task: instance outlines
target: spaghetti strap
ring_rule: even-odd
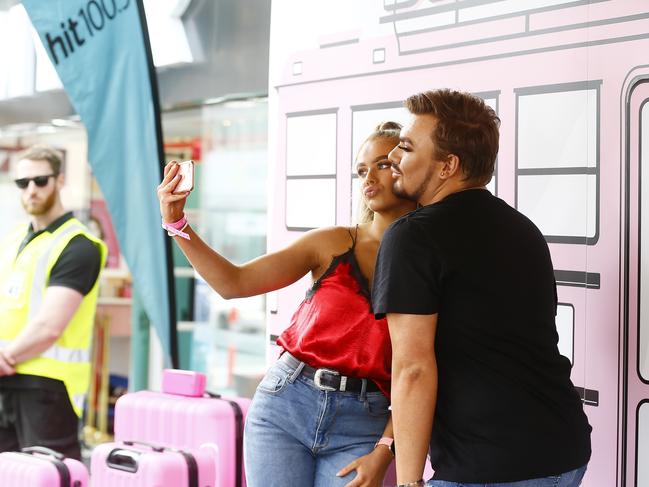
[[[351,239],[352,239],[352,245],[350,249],[352,250],[356,247],[355,246],[357,240],[358,228],[358,224],[356,224],[354,233],[353,235],[350,228],[347,229]]]

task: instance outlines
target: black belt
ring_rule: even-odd
[[[335,391],[361,393],[363,390],[363,385],[365,385],[365,392],[379,392],[380,390],[376,384],[371,380],[363,378],[359,378],[340,375],[337,371],[325,368],[314,368],[294,357],[289,352],[284,352],[280,358],[280,360],[289,365],[291,368],[296,369],[302,364],[304,364],[301,373],[305,377],[313,380],[316,387],[325,391]]]

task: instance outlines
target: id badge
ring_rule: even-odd
[[[4,291],[5,296],[10,299],[18,299],[22,292],[24,284],[25,286],[26,276],[24,273],[18,273],[14,272],[10,277],[7,282],[6,287]]]

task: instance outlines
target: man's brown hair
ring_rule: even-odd
[[[406,108],[414,115],[432,115],[437,119],[431,138],[435,146],[435,160],[445,160],[451,153],[459,158],[464,180],[486,185],[492,177],[499,148],[499,132],[500,120],[493,109],[484,103],[482,99],[472,94],[445,89],[441,89],[414,94],[405,101]]]
[[[53,174],[57,175],[61,173],[63,161],[63,157],[62,153],[52,147],[44,145],[35,145],[18,154],[17,160],[30,160],[39,161],[43,160],[48,162],[51,167]]]

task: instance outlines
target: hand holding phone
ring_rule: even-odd
[[[173,192],[175,194],[183,193],[192,191],[194,187],[194,163],[191,159],[178,164],[179,168],[177,173],[181,175],[181,179],[176,187]]]

